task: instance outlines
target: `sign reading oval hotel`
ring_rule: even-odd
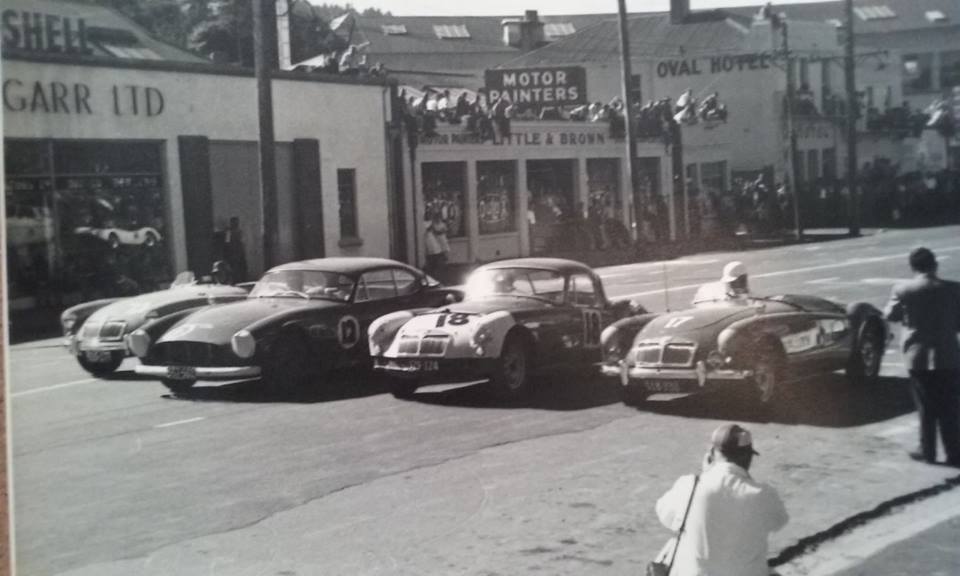
[[[485,71],[485,86],[491,102],[502,95],[515,104],[535,107],[577,105],[586,104],[586,76],[584,68],[575,66],[561,67],[513,69],[493,69]]]

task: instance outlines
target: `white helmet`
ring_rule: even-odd
[[[739,277],[747,275],[747,270],[744,264],[740,261],[731,261],[725,265],[721,281],[729,283],[738,279]]]

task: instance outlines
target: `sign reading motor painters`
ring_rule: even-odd
[[[488,93],[489,102],[495,101],[501,94],[514,104],[537,107],[550,106],[581,105],[586,103],[586,76],[584,68],[574,66],[564,67],[509,69],[494,69],[485,71],[485,87]]]

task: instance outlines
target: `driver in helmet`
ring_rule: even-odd
[[[494,277],[494,289],[495,293],[507,294],[513,292],[515,289],[514,283],[515,279],[511,273],[507,272],[499,272]]]
[[[744,300],[750,297],[750,293],[748,283],[748,276],[746,266],[740,261],[731,261],[725,265],[721,281],[724,291],[725,298],[731,300]]]

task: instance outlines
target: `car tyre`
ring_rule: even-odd
[[[111,249],[115,249],[119,248],[120,244],[120,240],[118,236],[114,233],[110,233],[107,240],[108,244]]]
[[[291,392],[305,388],[310,381],[310,373],[308,363],[310,353],[305,341],[299,335],[289,334],[280,337],[274,345],[264,366],[263,379],[268,385],[276,389]]]
[[[852,352],[845,371],[848,381],[855,386],[870,386],[876,384],[879,378],[885,343],[882,329],[874,322],[868,322],[858,340],[856,348]]]
[[[508,335],[503,345],[496,369],[490,380],[492,386],[496,395],[505,399],[520,398],[529,391],[529,375],[531,366],[529,350],[527,345],[518,334],[514,333]]]
[[[104,362],[93,362],[86,359],[82,353],[76,357],[82,368],[92,375],[98,377],[106,376],[116,371],[122,362],[125,356],[122,351],[111,351],[109,360]]]
[[[196,382],[196,379],[176,379],[162,378],[161,382],[174,396],[183,396],[192,389]]]
[[[156,245],[158,240],[156,236],[153,232],[146,232],[144,243],[146,247],[150,248]]]
[[[620,386],[619,392],[621,401],[628,406],[635,407],[639,407],[646,403],[650,393],[641,385],[631,384],[624,386]]]
[[[399,399],[409,399],[413,397],[418,387],[418,383],[414,381],[395,378],[391,378],[388,382],[389,389],[394,398]]]

